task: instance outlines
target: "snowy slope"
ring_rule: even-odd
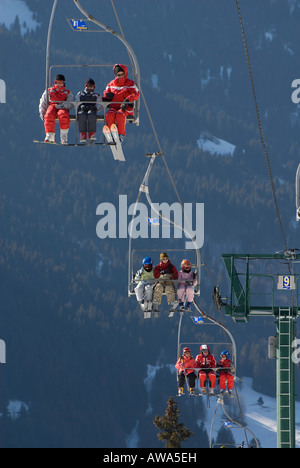
[[[245,413],[245,421],[247,426],[255,435],[261,444],[262,448],[276,448],[277,444],[276,429],[276,398],[271,397],[258,393],[252,389],[252,378],[244,377],[242,387],[239,391],[239,395],[240,401]],[[226,419],[220,404],[215,418],[213,429],[213,438],[216,439],[219,429]],[[300,448],[300,429],[297,430],[297,427],[300,428],[300,402],[296,402],[296,440],[296,446]],[[236,442],[240,443],[245,440],[244,430],[232,428],[231,430]],[[206,427],[208,434],[210,433],[212,417],[216,406],[212,404],[207,416]],[[247,433],[248,440],[251,441],[251,434]],[[262,399],[263,403],[259,404],[257,399]]]
[[[197,141],[198,148],[199,148],[212,154],[213,155],[229,156],[233,156],[236,146],[226,141],[219,138],[213,136],[209,136],[204,133],[202,133],[200,137]]]
[[[260,443],[262,448],[277,448],[277,437],[276,433],[277,417],[276,398],[265,395],[252,389],[253,378],[243,376],[241,384],[238,384],[238,392],[239,400],[243,413],[244,421],[247,427],[251,432],[246,431],[247,439],[244,430],[240,428],[230,428],[236,443],[249,442],[253,439],[251,433],[253,433]],[[158,371],[163,368],[168,369],[171,373],[175,373],[174,365],[170,364],[158,365],[154,366],[147,364],[147,376],[144,381],[147,391],[150,397],[153,382]],[[212,440],[216,441],[219,430],[224,424],[228,420],[223,412],[221,403],[219,404],[214,419],[212,431]],[[217,403],[217,397],[210,398],[211,406],[206,412],[205,426],[209,439],[213,417]],[[139,439],[139,422],[137,422],[131,434],[129,434],[127,439],[128,447],[138,447]],[[295,414],[296,424],[296,447],[300,447],[300,402],[296,402]],[[147,413],[152,413],[152,408],[150,404],[147,409]],[[203,421],[199,420],[199,425]],[[235,398],[231,400],[234,402]]]
[[[1,0],[0,10],[1,8],[0,24],[4,24],[8,29],[13,25],[17,15],[20,22],[21,29],[21,33],[24,34],[29,30],[35,30],[38,24],[33,18],[33,14],[23,0]]]

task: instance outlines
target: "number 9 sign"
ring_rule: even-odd
[[[295,278],[294,276],[286,275],[281,275],[283,276],[278,276],[278,283],[277,288],[281,290],[288,290],[295,289],[296,287],[295,282]]]
[[[283,276],[283,288],[286,289],[290,289],[291,287],[291,280],[290,276]]]

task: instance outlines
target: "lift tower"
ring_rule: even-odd
[[[300,263],[300,253],[293,250],[288,251],[273,254],[223,254],[222,258],[229,276],[231,284],[230,291],[230,296],[225,307],[225,315],[231,316],[234,321],[240,323],[248,322],[251,317],[274,317],[276,325],[276,337],[269,337],[269,357],[277,359],[277,388],[276,392],[277,402],[277,448],[295,448],[295,364],[293,360],[293,355],[296,344],[295,329],[296,320],[300,312],[299,295]]]

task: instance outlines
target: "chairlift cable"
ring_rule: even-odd
[[[241,27],[243,41],[246,58],[248,67],[252,90],[254,101],[260,136],[264,152],[271,184],[272,191],[278,220],[280,227],[285,247],[285,250],[287,250],[287,244],[282,222],[279,210],[274,184],[268,153],[263,133],[260,115],[256,94],[253,74],[250,59],[246,38],[239,2],[239,0],[236,0],[236,4],[238,12],[239,19]]]
[[[248,48],[247,44],[245,31],[239,2],[239,0],[236,0],[237,11],[240,23],[243,41],[244,47],[248,68],[251,84],[252,91],[256,113],[260,136],[264,152],[267,165],[273,197],[278,221],[280,228],[284,244],[285,250],[286,251],[288,250],[286,238],[284,231],[283,224],[281,218],[278,204],[275,189],[271,168],[269,157],[264,137],[258,104],[257,100],[255,87],[253,74],[251,64]],[[292,308],[294,305],[294,297],[292,289],[291,291],[291,296]],[[288,264],[289,273],[291,276],[291,271],[290,262]]]

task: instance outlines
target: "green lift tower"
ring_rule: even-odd
[[[235,322],[248,322],[250,317],[274,317],[276,325],[276,336],[269,337],[269,357],[277,359],[277,388],[276,392],[277,400],[277,448],[295,448],[295,359],[297,343],[295,333],[296,320],[300,310],[299,299],[300,253],[293,250],[285,252],[267,255],[257,254],[224,254],[222,257],[231,282],[230,293],[225,309],[225,314],[232,317]]]

